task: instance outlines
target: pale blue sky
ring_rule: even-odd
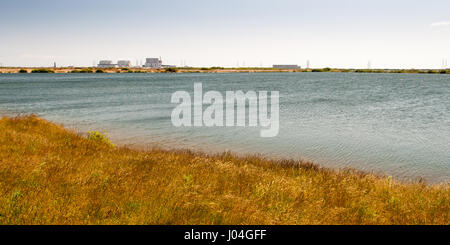
[[[183,61],[192,66],[246,66],[270,66],[275,63],[305,65],[309,59],[312,67],[366,68],[370,59],[373,68],[442,68],[442,59],[450,59],[450,0],[416,1],[396,0],[360,1],[354,0],[338,1],[334,0],[304,1],[229,0],[225,1],[203,0],[178,1],[106,0],[94,1],[50,0],[36,1],[16,0],[0,2],[0,62],[4,66],[51,66],[55,60],[58,65],[90,66],[99,59],[129,59],[134,63],[147,57],[162,57],[165,64],[180,65]]]

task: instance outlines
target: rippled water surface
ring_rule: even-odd
[[[402,179],[417,180],[420,176],[433,183],[450,181],[450,75],[322,73],[261,73],[215,74],[194,73],[190,74],[0,74],[0,114],[34,113],[49,119],[80,130],[106,130],[116,142],[141,145],[158,145],[171,148],[191,148],[214,152],[228,150],[239,153],[258,153],[269,157],[302,158],[313,160],[324,166],[340,168],[347,167],[389,175]],[[170,116],[175,104],[170,103],[171,93],[184,89],[192,94],[194,82],[203,82],[203,91],[212,90],[224,92],[228,90],[275,90],[280,91],[280,134],[273,138],[259,138],[260,128],[222,127],[176,128],[172,126]]]

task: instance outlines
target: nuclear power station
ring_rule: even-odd
[[[129,60],[118,60],[117,63],[113,63],[113,61],[111,60],[100,60],[98,64],[97,65],[98,68],[118,68],[116,67],[123,68],[132,67],[131,61]],[[139,64],[139,61],[136,61],[135,67],[154,68],[175,67],[171,65],[163,65],[162,63],[162,59],[160,58],[146,58],[145,64],[143,65]]]

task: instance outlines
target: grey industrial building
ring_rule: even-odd
[[[282,69],[297,69],[301,67],[297,65],[296,65],[273,65],[273,68]]]
[[[151,68],[162,68],[162,60],[159,58],[146,58],[146,61],[144,67]]]

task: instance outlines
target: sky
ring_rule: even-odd
[[[369,68],[390,68],[442,68],[444,59],[450,59],[450,0],[444,0],[388,0],[367,1],[361,0],[320,0],[316,1],[290,0],[229,0],[225,1],[207,0],[173,0],[169,1],[117,0],[76,0],[18,0],[10,1],[0,0],[0,66],[53,66],[54,61],[59,66],[91,66],[104,58],[115,61],[121,59],[130,60],[133,64],[144,61],[146,57],[162,57],[163,63],[171,65],[241,67],[267,67],[273,64],[297,64],[305,68],[308,59],[311,67]]]

